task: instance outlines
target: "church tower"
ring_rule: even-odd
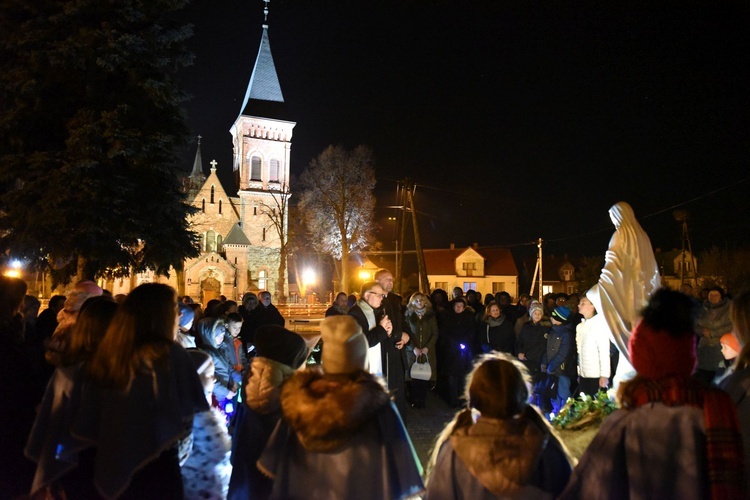
[[[233,143],[233,168],[238,189],[240,226],[250,244],[247,267],[249,271],[248,284],[256,284],[260,290],[267,289],[277,293],[276,282],[279,276],[279,260],[287,257],[279,254],[280,247],[279,226],[286,236],[289,190],[290,156],[292,133],[295,123],[289,119],[270,48],[267,19],[268,11],[268,0],[263,0],[267,3],[264,9],[265,18],[258,52],[239,115],[230,129]],[[288,282],[287,276],[282,276],[284,283]],[[272,260],[276,260],[276,266],[272,265]]]

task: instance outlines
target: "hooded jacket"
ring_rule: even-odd
[[[438,443],[440,451],[427,486],[427,498],[470,498],[474,499],[505,498],[553,498],[564,489],[572,470],[572,463],[564,449],[548,426],[534,409],[528,407],[520,418],[498,419],[480,416],[474,424],[470,410],[465,410],[457,415],[453,428],[444,443]]]
[[[280,393],[283,382],[293,374],[294,370],[286,365],[264,357],[254,357],[251,362],[248,378],[244,387],[244,402],[246,410],[235,434],[235,445],[232,458],[233,468],[229,488],[229,499],[265,499],[270,497],[273,482],[258,470],[256,463],[281,417]]]
[[[312,368],[294,374],[283,387],[281,395],[282,419],[276,428],[258,462],[260,470],[274,478],[272,498],[341,499],[355,498],[398,499],[416,495],[424,489],[421,477],[421,467],[408,435],[394,406],[380,382],[372,375],[362,370],[349,374],[331,375]]]

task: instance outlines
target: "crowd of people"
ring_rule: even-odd
[[[617,389],[621,409],[609,417],[577,465],[544,417],[578,393],[592,395],[611,386],[619,351],[611,344],[606,321],[587,295],[547,295],[541,303],[522,295],[515,304],[507,292],[483,296],[476,290],[411,294],[406,300],[393,292],[393,274],[382,268],[354,297],[338,294],[321,324],[321,364],[308,366],[309,349],[303,338],[288,329],[269,292],[245,293],[240,304],[224,298],[199,305],[164,284],[142,284],[126,296],[113,297],[89,280],[78,283],[67,296],[53,296],[44,312],[21,280],[0,276],[0,369],[5,378],[2,416],[0,498],[405,498],[422,495],[431,498],[744,498],[750,474],[750,293],[739,294],[732,302],[720,288],[706,290],[703,301],[687,290],[656,290],[629,338],[628,353],[636,374]],[[405,425],[410,411],[423,409],[432,390],[458,411],[438,437],[427,471],[420,465]]]

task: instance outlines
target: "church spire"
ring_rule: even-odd
[[[198,135],[197,138],[198,139],[196,155],[194,160],[194,164],[191,172],[190,177],[204,177],[201,154],[200,143],[202,136]]]
[[[257,116],[258,111],[254,105],[253,101],[263,101],[275,103],[285,103],[279,82],[271,52],[268,34],[267,16],[268,14],[268,0],[264,0],[265,4],[264,11],[264,20],[263,29],[260,46],[253,70],[246,92],[241,109],[241,115]],[[263,109],[267,106],[261,106]]]

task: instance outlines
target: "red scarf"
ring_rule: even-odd
[[[705,422],[708,475],[712,499],[724,499],[745,498],[745,489],[742,444],[736,407],[727,394],[719,390],[703,386],[688,377],[669,377],[657,380],[636,377],[630,384],[635,384],[625,390],[629,407],[634,408],[655,402],[660,402],[668,406],[679,406],[684,405],[703,408]]]

